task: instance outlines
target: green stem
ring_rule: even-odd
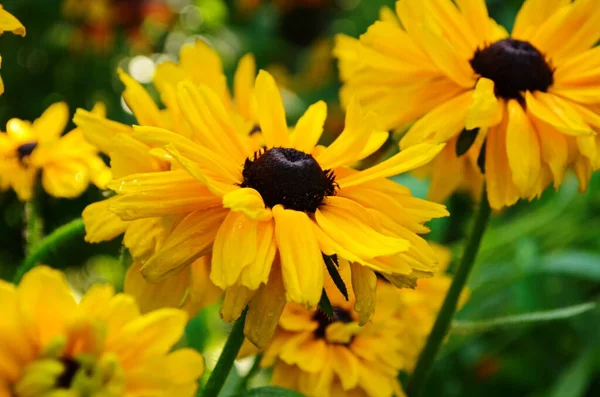
[[[26,255],[29,255],[36,247],[43,238],[43,218],[41,212],[41,202],[42,192],[40,188],[35,188],[33,196],[30,200],[26,202],[24,207],[25,225],[24,236],[26,243]]]
[[[25,273],[42,261],[47,260],[51,253],[59,249],[64,244],[75,238],[82,236],[85,232],[83,221],[80,217],[56,229],[51,233],[40,241],[37,245],[33,246],[32,251],[28,253],[25,259],[21,265],[17,270],[14,279],[14,283],[18,284]]]
[[[241,316],[236,321],[221,353],[216,365],[207,382],[203,395],[214,397],[218,396],[230,372],[234,362],[244,341],[244,334],[243,332],[247,309],[245,309]]]
[[[425,346],[420,355],[414,371],[407,385],[407,395],[411,397],[415,397],[422,393],[424,386],[436,357],[449,329],[456,310],[458,301],[475,261],[476,255],[491,214],[491,210],[487,198],[486,190],[484,186],[480,203],[479,209],[476,215],[475,221],[461,260],[439,313]]]

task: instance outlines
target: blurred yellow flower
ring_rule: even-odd
[[[265,350],[261,363],[261,367],[273,367],[272,384],[298,391],[308,396],[321,397],[342,397],[347,396],[384,397],[404,395],[397,378],[399,371],[411,371],[426,340],[450,284],[450,277],[441,275],[428,279],[419,280],[417,289],[396,289],[383,280],[379,280],[375,310],[371,321],[362,327],[358,326],[359,314],[352,309],[355,300],[351,290],[349,302],[337,291],[333,282],[329,279],[326,288],[333,308],[334,318],[329,317],[319,309],[309,310],[297,304],[288,304],[283,312],[275,335]],[[340,274],[345,281],[351,278],[349,266],[344,260],[340,262]],[[444,269],[448,260],[440,259]],[[436,248],[436,254],[443,248]]]
[[[9,31],[13,33],[21,36],[25,36],[26,32],[24,27],[17,18],[3,9],[2,5],[0,3],[0,35],[4,32]],[[2,80],[0,77],[0,96],[4,91],[4,85]],[[0,64],[2,60],[0,56]]]
[[[156,67],[154,82],[167,109],[160,110],[144,87],[123,71],[119,71],[119,75],[125,86],[124,99],[141,126],[167,128],[189,138],[194,133],[182,114],[182,105],[177,102],[175,95],[176,85],[183,80],[195,84],[209,84],[226,104],[233,119],[247,135],[256,123],[251,99],[255,74],[254,57],[249,54],[241,59],[235,75],[233,98],[228,89],[221,61],[217,52],[199,39],[194,44],[182,47],[179,62],[163,62]],[[212,284],[207,276],[210,258],[199,258],[187,269],[163,282],[151,284],[146,282],[139,273],[139,268],[164,241],[170,229],[182,219],[176,216],[152,217],[124,222],[109,210],[116,197],[89,205],[82,213],[86,229],[86,241],[93,243],[110,240],[125,232],[124,245],[130,250],[135,262],[128,271],[125,283],[125,291],[135,296],[143,312],[162,307],[183,307],[192,315],[205,306],[219,300],[222,292]],[[109,120],[79,108],[73,120],[83,131],[86,138],[111,158],[111,167],[114,177],[121,178],[140,173],[146,174],[171,170],[187,188],[200,196],[208,194],[206,187],[179,167],[165,151],[134,139],[131,126]],[[195,200],[182,200],[178,191],[152,196],[167,206],[175,205],[182,211],[195,208]],[[150,199],[153,193],[147,192],[145,198]]]
[[[377,113],[384,128],[395,129],[416,121],[401,142],[402,149],[425,140],[449,143],[441,156],[454,160],[441,162],[433,170],[434,192],[439,200],[463,184],[466,175],[465,162],[472,164],[472,157],[459,161],[477,140],[480,146],[473,155],[484,173],[489,202],[494,209],[512,205],[520,198],[534,199],[552,182],[556,189],[562,183],[566,169],[573,168],[580,182],[580,189],[585,190],[592,171],[600,167],[598,152],[600,121],[600,48],[594,46],[600,38],[597,22],[600,17],[600,3],[596,0],[526,0],[518,14],[511,35],[489,17],[484,0],[401,0],[396,3],[396,14],[385,8],[381,20],[372,25],[358,40],[344,36],[338,36],[335,54],[339,59],[341,78],[345,82],[340,94],[346,105],[355,94],[372,110]]]
[[[8,121],[5,133],[0,133],[0,190],[14,189],[21,201],[31,200],[37,176],[40,171],[43,188],[49,194],[55,197],[73,198],[82,194],[91,182],[102,189],[111,178],[111,173],[99,156],[96,148],[85,141],[79,128],[61,136],[69,120],[69,112],[66,104],[61,102],[51,105],[34,123],[14,118]],[[97,106],[95,112],[104,113],[103,107]]]
[[[194,396],[197,386],[196,382],[205,369],[202,355],[191,349],[170,350],[183,334],[187,318],[186,312],[175,309],[163,309],[141,316],[132,297],[115,293],[110,285],[94,285],[78,303],[74,298],[63,274],[47,267],[40,266],[27,273],[18,287],[0,280],[0,342],[0,396],[28,397],[51,396],[104,396],[108,397],[135,396]]]
[[[280,92],[268,72],[260,71],[254,89],[257,116],[265,147],[257,151],[247,131],[239,131],[217,94],[207,86],[200,86],[184,81],[177,86],[177,99],[194,135],[190,138],[157,127],[135,127],[134,137],[146,144],[164,148],[186,170],[128,175],[108,184],[119,195],[112,200],[110,210],[126,221],[162,216],[183,217],[173,227],[161,247],[140,269],[149,281],[160,281],[176,274],[198,258],[212,253],[210,277],[214,284],[227,290],[221,313],[226,321],[237,319],[248,302],[250,307],[246,322],[246,336],[259,347],[269,340],[287,300],[314,308],[321,297],[327,261],[333,267],[334,255],[352,261],[353,285],[358,292],[362,324],[370,317],[375,289],[375,271],[379,271],[399,285],[412,282],[414,278],[431,275],[435,269],[435,257],[426,242],[416,234],[429,231],[422,224],[432,218],[448,215],[445,207],[412,197],[407,189],[384,178],[424,165],[442,149],[443,145],[425,144],[414,146],[381,163],[361,172],[350,169],[347,165],[366,157],[378,149],[388,137],[388,133],[374,130],[372,115],[364,112],[356,101],[348,109],[345,131],[328,148],[318,145],[327,112],[326,104],[322,101],[312,105],[289,133]],[[203,183],[209,190],[194,189],[189,181],[190,175]]]

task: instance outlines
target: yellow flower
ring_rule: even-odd
[[[0,35],[4,32],[9,31],[13,33],[21,36],[25,36],[26,32],[24,27],[17,18],[3,9],[2,5],[0,5]],[[0,96],[4,91],[4,85],[2,80],[0,77]],[[2,60],[0,56],[0,64]]]
[[[107,285],[96,285],[87,292],[78,304],[74,298],[63,274],[42,265],[26,274],[19,287],[0,280],[0,304],[2,313],[0,324],[0,397],[79,396],[117,397],[126,396],[193,396],[197,387],[196,379],[203,374],[204,363],[200,354],[190,349],[170,350],[182,335],[187,319],[185,312],[175,309],[162,309],[147,315],[141,315],[132,297],[122,294],[115,294],[112,287]]]
[[[199,257],[212,253],[210,277],[214,284],[228,291],[220,314],[227,321],[237,318],[249,302],[245,333],[254,344],[263,345],[272,333],[287,300],[315,308],[321,296],[325,269],[324,256],[338,256],[353,262],[353,281],[356,291],[360,291],[361,323],[366,322],[371,314],[376,270],[400,285],[417,277],[431,275],[435,268],[435,260],[429,246],[416,234],[428,231],[422,224],[432,218],[448,215],[445,207],[412,197],[407,189],[384,178],[424,165],[442,149],[443,145],[425,144],[412,147],[375,166],[360,172],[346,167],[377,150],[387,138],[387,132],[374,131],[372,115],[363,112],[356,101],[348,109],[345,131],[327,148],[316,144],[322,132],[327,110],[323,101],[311,106],[289,133],[281,97],[273,78],[262,70],[257,77],[254,90],[260,129],[266,146],[256,152],[252,141],[236,127],[216,93],[208,87],[183,82],[178,85],[177,98],[194,135],[191,139],[160,128],[150,127],[135,127],[134,137],[147,144],[165,148],[189,174],[184,178],[183,171],[137,174],[118,179],[108,184],[118,194],[109,208],[126,222],[151,217],[183,217],[173,227],[161,247],[140,269],[149,281],[163,280],[179,272]],[[190,188],[189,175],[208,186],[207,192]],[[164,200],[171,195],[178,199]]]
[[[534,199],[552,182],[556,189],[562,182],[566,168],[574,168],[582,190],[586,188],[591,172],[600,166],[597,133],[600,129],[600,48],[594,46],[600,38],[597,23],[600,17],[600,3],[596,0],[526,0],[518,14],[511,35],[489,18],[484,0],[401,0],[396,3],[396,19],[390,9],[383,12],[381,21],[375,22],[359,40],[338,36],[335,52],[340,61],[341,78],[346,83],[340,92],[345,103],[356,94],[367,106],[378,114],[384,127],[394,129],[417,120],[401,142],[402,149],[427,139],[449,143],[441,156],[462,157],[474,140],[482,140],[478,163],[484,171],[490,205],[496,209],[512,205],[520,198]],[[435,168],[434,182],[448,185],[433,188],[443,192],[459,186],[463,174],[459,168],[461,161],[452,161]]]
[[[41,171],[41,178],[43,187],[47,193],[55,197],[73,198],[82,194],[91,182],[100,187],[104,187],[111,178],[110,171],[99,156],[96,148],[85,141],[79,128],[61,136],[68,122],[69,114],[67,105],[61,102],[53,104],[33,123],[14,118],[8,121],[5,133],[0,133],[0,190],[5,190],[12,187],[22,201],[26,201],[31,199],[38,172]],[[103,112],[102,107],[97,107],[95,112]]]
[[[397,378],[398,371],[411,371],[426,340],[450,283],[449,277],[437,276],[429,279],[420,280],[417,289],[396,289],[383,280],[379,281],[375,310],[371,321],[362,327],[358,326],[359,314],[352,309],[353,301],[352,292],[350,301],[346,301],[330,280],[326,287],[334,312],[334,318],[330,318],[319,309],[309,310],[297,304],[288,304],[283,312],[275,335],[264,351],[261,367],[273,367],[272,384],[299,391],[307,396],[324,397],[362,396],[375,397],[404,396]],[[350,279],[349,265],[343,260],[340,266],[341,277],[346,280]]]
[[[110,240],[124,233],[124,245],[130,250],[135,262],[128,271],[125,282],[125,292],[135,296],[143,313],[161,307],[183,307],[192,315],[205,306],[219,300],[222,292],[212,284],[206,275],[209,269],[209,258],[198,258],[188,269],[161,283],[149,284],[139,275],[139,268],[164,241],[169,231],[181,217],[149,217],[132,221],[122,221],[108,209],[116,198],[115,197],[89,205],[82,213],[86,229],[86,241],[93,243]],[[165,62],[157,66],[154,82],[167,109],[160,110],[143,86],[121,70],[119,75],[125,87],[124,98],[141,126],[168,128],[183,136],[192,136],[193,132],[182,114],[182,107],[175,98],[176,85],[182,80],[195,84],[209,84],[226,104],[230,113],[240,129],[248,133],[256,123],[251,98],[255,73],[254,57],[245,55],[240,61],[235,75],[233,99],[227,88],[227,83],[219,55],[205,43],[199,40],[192,45],[184,46],[181,50],[179,63]],[[180,177],[178,181],[200,196],[207,193],[206,187],[179,167],[165,151],[132,138],[133,130],[130,126],[109,120],[79,108],[73,120],[83,131],[86,138],[111,158],[111,168],[114,176],[120,178],[139,173],[153,173],[170,170]],[[194,210],[195,200],[182,200],[177,191],[153,197],[168,206],[177,206],[181,211]]]

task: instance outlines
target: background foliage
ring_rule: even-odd
[[[339,84],[330,54],[331,37],[339,32],[358,36],[376,19],[380,5],[393,6],[393,0],[321,0],[318,9],[284,11],[267,0],[250,12],[246,7],[261,2],[246,0],[166,0],[160,1],[120,0],[108,15],[72,11],[66,4],[84,3],[88,10],[109,0],[5,0],[2,5],[20,19],[28,29],[26,38],[4,35],[0,44],[3,59],[2,72],[7,91],[0,99],[0,123],[2,127],[12,117],[34,120],[49,104],[64,99],[73,112],[77,107],[91,108],[96,101],[104,101],[113,120],[135,122],[121,100],[122,86],[114,73],[119,66],[146,83],[156,62],[176,57],[181,45],[198,38],[209,41],[221,54],[230,77],[237,59],[247,52],[255,53],[259,67],[271,70],[285,89],[284,96],[289,113],[294,119],[315,99],[326,99],[333,110],[327,125],[329,140],[342,129],[343,117],[336,100]],[[595,176],[587,193],[579,194],[573,176],[556,192],[548,190],[540,200],[531,203],[523,202],[496,216],[486,237],[470,283],[471,299],[459,314],[455,328],[437,364],[426,394],[433,396],[600,396],[600,314],[598,309],[557,321],[539,320],[496,327],[470,327],[468,323],[503,316],[545,311],[598,300],[600,289],[600,177]],[[91,246],[82,242],[74,243],[66,255],[52,258],[50,265],[66,269],[73,284],[83,290],[93,281],[104,280],[121,286],[124,270],[118,258],[120,240]],[[0,193],[0,276],[9,278],[23,258],[23,206],[12,192]],[[433,222],[431,239],[451,246],[457,257],[472,212],[470,198],[456,195],[448,203],[452,218]],[[228,327],[219,321],[214,307],[200,313],[189,325],[185,343],[208,352],[209,368]],[[79,215],[86,204],[99,199],[103,194],[92,186],[83,196],[73,201],[44,197],[43,206],[46,233]],[[490,14],[509,29],[522,0],[488,0]],[[426,196],[427,182],[408,175],[397,180],[409,186],[415,195]],[[231,374],[224,395],[240,394],[240,374]],[[259,374],[250,383],[257,386],[266,384],[266,374]],[[243,361],[238,369],[242,375],[250,368]],[[387,153],[398,146],[391,141]]]

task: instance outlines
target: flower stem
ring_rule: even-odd
[[[236,357],[244,341],[244,334],[243,332],[247,309],[245,309],[241,316],[236,321],[221,353],[216,365],[207,382],[203,395],[213,397],[217,397],[225,382],[230,372]]]
[[[56,229],[44,238],[40,240],[38,244],[32,246],[33,249],[29,252],[21,265],[17,270],[14,279],[14,283],[18,284],[25,273],[35,266],[41,261],[46,260],[52,252],[58,250],[61,246],[75,238],[82,236],[85,232],[83,221],[80,217]]]
[[[483,189],[479,207],[471,233],[468,240],[460,262],[449,289],[425,346],[420,355],[414,371],[407,385],[407,395],[411,397],[416,397],[422,392],[438,352],[450,327],[454,315],[456,310],[458,301],[473,266],[480,243],[491,214],[491,208],[490,208],[485,187]]]
[[[24,236],[26,243],[26,248],[25,252],[28,256],[43,238],[43,219],[41,209],[42,189],[36,186],[33,196],[30,200],[25,203],[24,209],[25,225]]]

